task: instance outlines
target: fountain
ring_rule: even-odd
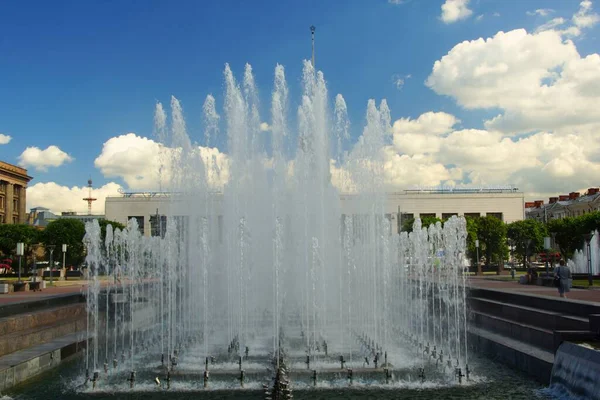
[[[303,390],[429,382],[440,386],[465,384],[473,374],[469,369],[465,277],[462,267],[466,238],[465,219],[453,217],[444,224],[423,227],[418,219],[411,234],[397,232],[395,222],[385,211],[384,161],[381,148],[390,141],[391,123],[387,102],[368,101],[365,128],[353,151],[344,153],[349,126],[344,98],[338,94],[331,112],[324,76],[305,61],[296,130],[288,120],[289,99],[283,66],[277,65],[272,95],[270,136],[260,130],[259,98],[251,67],[247,64],[242,82],[237,82],[229,66],[225,66],[224,124],[216,110],[215,99],[209,95],[204,103],[205,147],[219,140],[223,124],[229,160],[227,184],[217,184],[224,173],[216,158],[206,156],[188,135],[181,105],[173,96],[170,121],[161,103],[156,106],[155,123],[157,136],[166,147],[161,155],[172,195],[166,220],[155,237],[142,237],[134,218],[124,230],[108,228],[103,242],[98,222],[87,223],[85,240],[92,283],[87,287],[89,341],[83,369],[93,373],[93,386],[82,377],[81,392],[242,390],[264,392],[268,398],[291,398],[293,390]],[[341,209],[338,190],[331,184],[331,163],[345,167],[341,185],[350,189],[348,209]],[[109,276],[114,285],[102,291],[99,277]]]

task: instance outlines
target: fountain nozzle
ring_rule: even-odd
[[[128,379],[128,380],[130,384],[130,388],[133,388],[135,383],[136,377],[136,373],[135,371],[131,371],[130,376]]]

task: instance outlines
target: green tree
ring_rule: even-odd
[[[101,229],[101,239],[103,244],[106,236],[106,229],[108,225],[112,225],[113,231],[118,228],[118,229],[122,230],[126,228],[127,227],[123,224],[115,221],[111,221],[106,219],[99,219],[98,222]]]
[[[421,219],[422,227],[428,227],[433,224],[435,225],[438,222],[442,222],[442,220],[436,217],[426,216],[422,218]],[[402,225],[402,231],[411,232],[413,231],[413,227],[415,220],[415,218],[410,218],[405,221]]]
[[[21,242],[25,244],[26,257],[32,252],[32,244],[38,243],[40,234],[38,230],[32,226],[23,224],[0,224],[0,250],[4,257],[10,257],[16,254],[16,249],[17,243]]]
[[[45,230],[43,231],[42,240],[45,246],[50,245],[55,245],[54,256],[54,260],[59,260],[58,254],[61,254],[62,244],[67,244],[66,265],[78,265],[84,260],[85,254],[85,248],[83,243],[83,239],[85,235],[85,227],[84,223],[76,219],[59,219],[49,223]]]
[[[583,234],[591,233],[595,230],[600,230],[600,212],[596,211],[575,217],[568,217],[561,219],[550,220],[547,225],[547,230],[551,233],[556,233],[555,240],[559,246],[561,254],[566,258],[570,258],[576,249],[582,249],[584,244]]]
[[[507,237],[513,241],[515,248],[514,253],[523,260],[523,265],[526,265],[526,256],[528,251],[529,255],[542,251],[544,243],[544,237],[548,236],[547,227],[540,221],[533,219],[525,219],[527,220],[516,221],[507,225]],[[529,248],[527,247],[529,242]]]
[[[486,266],[490,266],[493,259],[499,262],[504,258],[507,252],[506,239],[507,226],[499,219],[492,216],[486,216],[484,217],[480,217],[477,223],[477,236],[480,242],[481,248],[486,257]]]
[[[466,217],[467,240],[466,247],[467,245],[466,253],[467,251],[467,256],[471,263],[471,265],[477,265],[478,262],[477,257],[477,250],[474,242],[478,239],[478,224],[480,217]]]

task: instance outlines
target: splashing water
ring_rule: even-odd
[[[454,217],[441,226],[422,227],[418,219],[411,234],[399,233],[393,215],[386,211],[383,148],[390,142],[391,120],[387,102],[368,101],[365,128],[352,152],[342,152],[350,130],[345,99],[338,93],[332,114],[324,75],[305,61],[296,131],[288,123],[289,93],[283,66],[276,65],[271,107],[270,133],[262,132],[259,98],[251,66],[246,65],[241,86],[227,64],[225,68],[224,132],[228,151],[228,181],[219,183],[223,166],[189,139],[181,103],[172,97],[170,123],[161,103],[156,106],[155,131],[163,152],[160,179],[172,193],[166,217],[155,219],[155,237],[143,237],[135,220],[131,220],[123,231],[108,229],[103,243],[97,221],[86,224],[87,261],[91,268],[91,284],[88,288],[88,330],[91,343],[85,358],[89,371],[101,370],[101,360],[114,360],[107,373],[122,377],[131,371],[150,371],[154,368],[204,370],[212,357],[225,370],[254,356],[253,362],[268,367],[273,358],[301,366],[305,362],[322,369],[341,365],[360,369],[367,361],[388,367],[421,368],[443,364],[441,370],[453,377],[456,367],[467,365],[465,277],[461,266],[466,242],[465,220]],[[219,140],[221,119],[214,96],[208,95],[204,104],[204,145],[209,146]],[[330,172],[332,160],[345,170],[354,192],[346,194],[343,208]],[[100,291],[100,276],[110,275],[111,289]]]

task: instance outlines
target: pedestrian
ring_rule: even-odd
[[[569,281],[571,278],[571,272],[568,266],[565,265],[565,262],[562,258],[559,262],[559,266],[555,268],[554,274],[556,278],[560,279],[560,283],[558,286],[558,290],[561,298],[567,298],[566,293],[570,291],[570,286]]]

